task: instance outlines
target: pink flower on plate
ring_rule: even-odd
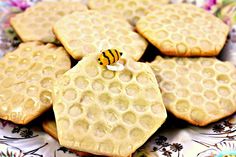
[[[217,4],[217,0],[207,0],[204,7],[206,10],[211,10],[213,6],[215,6]]]
[[[11,0],[9,1],[11,5],[19,8],[22,10],[24,10],[29,7],[29,6],[25,0]]]

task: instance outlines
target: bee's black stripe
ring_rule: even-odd
[[[103,56],[108,60],[108,64],[110,65],[110,60],[108,56],[106,56],[105,52],[102,52]]]
[[[117,62],[119,59],[119,54],[117,50],[115,48],[115,50],[117,57]]]
[[[111,55],[112,55],[113,59],[113,64],[115,61],[115,57],[111,50],[110,49],[108,50]]]

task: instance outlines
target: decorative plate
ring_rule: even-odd
[[[205,127],[198,127],[192,126],[183,121],[176,119],[170,115],[162,127],[151,137],[147,143],[137,150],[134,156],[148,155],[152,157],[158,156],[163,157],[205,157],[220,156],[225,152],[236,153],[236,114],[223,120]],[[3,120],[0,120],[0,157],[75,157],[77,156],[65,148],[60,146],[58,142],[42,130],[39,120],[32,123],[26,126],[19,126]],[[172,3],[188,2],[204,8],[209,11],[215,14],[228,24],[232,28],[226,45],[219,57],[221,59],[230,61],[236,65],[236,4],[235,0],[171,0]],[[38,2],[38,0],[0,0],[0,56],[1,56],[13,49],[21,42],[9,24],[9,18],[22,11],[34,4]]]

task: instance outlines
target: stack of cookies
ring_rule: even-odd
[[[76,1],[40,2],[11,19],[12,26],[23,41],[15,51],[7,53],[0,61],[1,72],[0,76],[0,83],[3,88],[0,91],[0,118],[19,124],[27,124],[44,113],[52,107],[55,115],[55,121],[53,116],[46,117],[42,127],[64,146],[76,151],[80,155],[85,156],[89,153],[97,155],[126,157],[131,155],[151,137],[164,122],[167,117],[166,109],[177,117],[197,126],[204,126],[230,115],[236,111],[236,68],[230,63],[221,61],[215,58],[224,46],[229,29],[223,22],[207,12],[190,4],[167,4],[168,0],[129,0],[125,1],[113,0],[89,0],[86,4]],[[151,62],[138,62],[144,54],[152,54],[146,50],[149,43],[153,45],[162,53]],[[71,61],[78,61],[76,65],[71,68]],[[116,69],[116,65],[122,66],[122,70]]]

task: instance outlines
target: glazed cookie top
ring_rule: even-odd
[[[228,26],[221,21],[221,20],[202,9],[197,7],[190,4],[170,4],[172,5],[155,6],[152,12],[151,12],[146,16],[141,19],[137,24],[137,30],[148,40],[155,46],[164,54],[172,56],[217,56],[224,45],[229,30]]]
[[[63,47],[56,47],[55,45],[51,44],[44,45],[44,44],[36,42],[32,42],[28,43],[24,43],[20,44],[18,48],[12,52],[7,53],[4,57],[0,59],[0,87],[1,85],[0,94],[1,103],[0,108],[0,118],[11,121],[18,124],[26,124],[39,116],[47,110],[52,106],[52,82],[62,74],[66,71],[70,69],[70,58],[66,51],[65,51]]]
[[[145,143],[148,138],[162,125],[166,117],[166,111],[162,101],[162,97],[154,74],[149,66],[144,63],[136,62],[129,58],[122,58],[120,62],[125,66],[124,71],[110,71],[104,66],[98,64],[97,59],[98,55],[94,53],[85,57],[74,67],[63,75],[63,77],[55,82],[54,91],[54,110],[57,124],[58,136],[59,140],[62,145],[72,149],[88,152],[99,155],[114,156],[121,156],[126,157],[133,153],[138,148]]]
[[[116,14],[108,14],[104,12],[95,11],[91,11],[80,12],[76,12],[72,14],[63,17],[54,25],[53,29],[57,37],[74,59],[80,59],[90,53],[99,53],[104,50],[109,49],[115,48],[120,52],[126,52],[122,55],[127,56],[131,56],[134,60],[139,60],[144,52],[146,48],[148,43],[142,36],[135,32],[133,27],[124,19]]]
[[[163,58],[159,56],[150,64],[155,74],[160,86],[162,93],[164,103],[168,111],[172,112],[177,118],[183,119],[195,125],[204,126],[212,122],[214,122],[227,116],[235,112],[236,110],[236,70],[233,64],[227,62],[223,62],[218,60],[214,58],[179,58],[175,57],[171,58]]]
[[[22,13],[17,14],[16,16],[11,19],[11,24],[17,33],[24,42],[29,41],[53,42],[57,42],[56,41],[55,37],[52,31],[52,27],[55,22],[65,15],[69,14],[75,11],[82,11],[87,10],[86,6],[78,2],[46,2],[42,1],[44,2],[39,2]]]

